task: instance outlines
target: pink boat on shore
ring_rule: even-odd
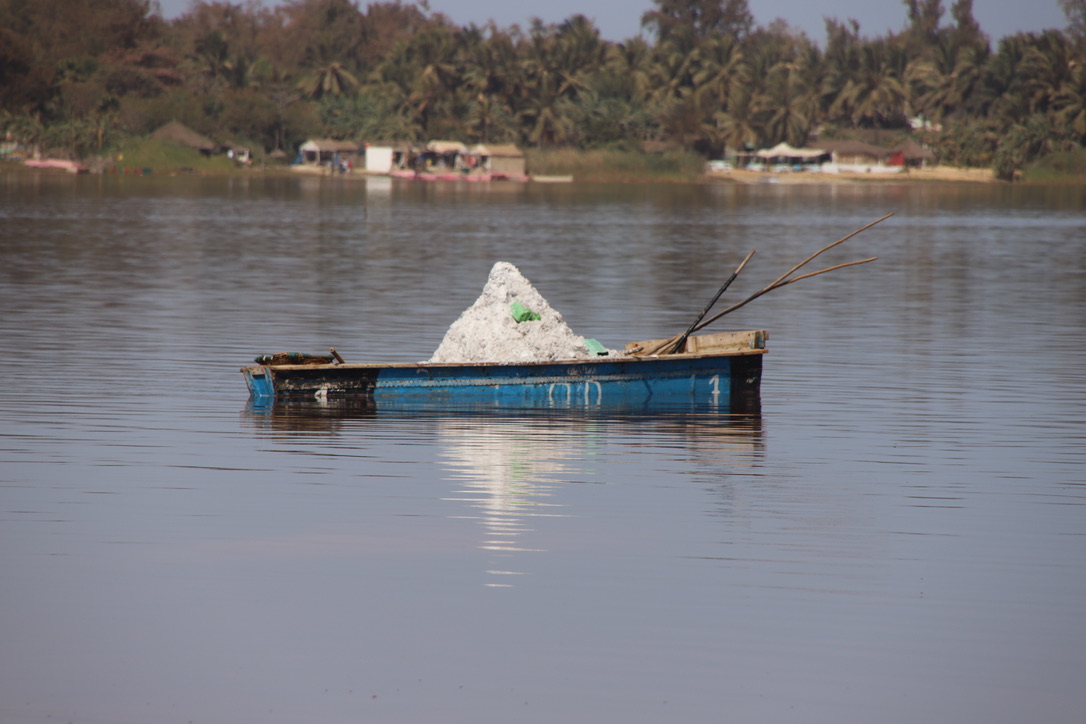
[[[427,181],[480,182],[508,181],[519,182],[529,182],[529,176],[513,176],[508,174],[483,172],[435,171],[417,171],[410,169],[395,169],[390,172],[391,177],[403,179]]]
[[[24,161],[24,165],[31,168],[60,170],[74,174],[87,173],[88,169],[80,163],[74,161],[58,159],[29,159]]]

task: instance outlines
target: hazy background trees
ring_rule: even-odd
[[[903,0],[901,31],[871,38],[849,19],[826,18],[826,36],[817,42],[781,21],[755,26],[746,0],[658,0],[641,19],[643,35],[620,42],[603,41],[590,19],[577,14],[556,25],[533,21],[527,27],[457,26],[424,3],[292,0],[270,9],[257,2],[198,2],[177,20],[164,21],[149,0],[0,0],[0,128],[19,139],[81,155],[102,151],[124,135],[143,135],[175,119],[207,136],[291,152],[306,136],[411,141],[439,138],[546,146],[639,148],[647,140],[717,157],[740,148],[772,145],[782,140],[800,146],[815,137],[915,135],[948,162],[1012,169],[1043,153],[1080,147],[1086,142],[1086,0],[1062,0],[1067,28],[989,39],[973,17],[972,0]]]

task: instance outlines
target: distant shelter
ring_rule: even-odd
[[[363,152],[359,143],[351,141],[327,139],[311,139],[300,145],[295,165],[304,168],[327,169],[331,171],[350,171],[359,160]]]
[[[890,162],[894,152],[890,149],[855,140],[821,140],[818,145],[831,154],[832,161],[822,169],[827,172],[872,173],[897,173],[903,169],[903,164],[893,166]]]
[[[527,177],[525,154],[515,144],[478,144],[467,149],[465,162],[471,172],[487,174],[495,178],[523,179]]]
[[[888,164],[902,166],[909,168],[923,168],[936,160],[935,153],[910,138],[902,143],[892,148]]]
[[[391,173],[393,177],[423,180],[460,181],[492,181],[507,180],[524,181],[528,180],[524,153],[513,144],[480,144],[469,147],[459,141],[432,140],[423,147],[406,145],[389,149],[391,156]],[[374,170],[385,165],[385,151],[381,151],[380,161],[375,161]]]

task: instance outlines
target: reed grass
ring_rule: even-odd
[[[152,173],[171,173],[188,172],[212,174],[230,173],[238,168],[232,160],[222,155],[206,156],[193,149],[173,142],[142,138],[133,138],[123,142],[110,151],[110,160],[117,171],[135,171],[144,172],[148,170]]]
[[[1086,183],[1086,149],[1079,149],[1074,151],[1049,154],[1033,164],[1023,172],[1023,180],[1032,183]]]
[[[529,172],[536,176],[572,176],[577,182],[602,182],[613,183],[650,181],[663,182],[688,182],[704,178],[705,160],[695,153],[682,151],[670,151],[658,154],[622,150],[530,149],[525,152]]]

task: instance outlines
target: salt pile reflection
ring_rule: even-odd
[[[485,586],[511,587],[518,576],[533,574],[532,558],[557,546],[569,552],[569,525],[558,521],[581,516],[575,507],[585,485],[622,485],[630,479],[615,476],[616,462],[628,464],[631,479],[652,473],[636,465],[637,452],[678,456],[694,482],[716,482],[734,470],[758,466],[764,447],[761,419],[758,415],[731,415],[698,406],[627,410],[496,410],[460,407],[390,410],[359,403],[277,403],[269,407],[249,407],[247,417],[253,424],[289,446],[291,453],[315,456],[338,454],[389,457],[388,445],[412,445],[422,440],[435,453],[434,463],[447,483],[430,502],[454,503],[461,509],[445,517],[478,522],[483,530],[474,547],[487,553]]]
[[[445,499],[463,502],[479,511],[473,518],[481,521],[486,534],[479,548],[492,552],[501,559],[502,567],[489,569],[486,573],[497,576],[521,575],[523,571],[507,570],[514,554],[545,549],[528,547],[522,540],[533,532],[526,519],[565,517],[564,506],[553,501],[554,487],[574,475],[577,467],[572,461],[584,459],[593,432],[585,430],[576,432],[566,426],[541,424],[509,424],[507,420],[479,418],[465,420],[446,418],[437,422],[442,454],[452,478],[463,481],[464,486]],[[488,586],[510,586],[507,578],[500,582],[486,582]],[[569,445],[572,439],[582,440],[582,445]]]

